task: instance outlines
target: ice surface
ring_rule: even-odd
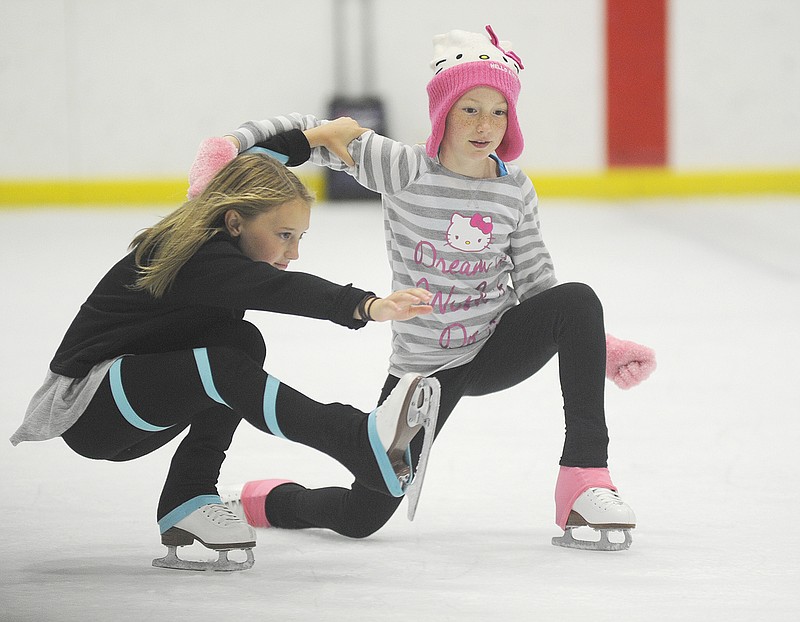
[[[800,432],[800,330],[800,199],[750,197],[700,200],[603,203],[542,200],[542,223],[560,278],[591,283],[603,299],[610,333],[649,345],[657,351],[659,368],[648,382],[627,392],[606,386],[612,475],[640,521],[629,552],[596,553],[554,548],[553,490],[564,427],[555,363],[530,380],[497,396],[463,400],[434,448],[416,521],[406,522],[404,507],[376,536],[356,542],[322,531],[259,530],[255,567],[241,573],[185,573],[151,568],[151,560],[163,554],[153,513],[174,444],[126,465],[90,461],[73,455],[60,440],[16,446],[0,441],[0,488],[4,513],[0,552],[0,619],[18,621],[233,620],[244,614],[258,620],[452,620],[735,621],[800,619],[797,454]],[[2,307],[0,330],[0,437],[11,436],[70,320],[99,277],[123,252],[135,232],[172,208],[7,210],[0,212]],[[253,313],[268,343],[267,370],[319,400],[349,402],[366,410],[373,406],[384,380],[389,333],[385,324],[355,332],[312,320]],[[295,268],[385,293],[389,285],[379,207],[371,203],[317,206]],[[263,477],[289,477],[310,485],[349,484],[348,474],[333,461],[306,448],[261,434],[242,424],[223,469],[223,484]],[[181,549],[182,557],[205,553]]]

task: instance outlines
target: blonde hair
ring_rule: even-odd
[[[134,249],[138,276],[132,288],[147,291],[155,298],[160,298],[169,290],[179,271],[201,246],[218,233],[226,230],[224,218],[227,211],[233,209],[245,219],[252,218],[297,198],[311,204],[314,197],[297,177],[276,160],[264,154],[248,154],[236,157],[215,175],[201,194],[185,203],[155,225],[140,232],[131,242],[130,249]]]

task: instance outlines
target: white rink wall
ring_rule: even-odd
[[[340,89],[360,95],[358,0],[258,0],[144,0],[133,2],[98,0],[1,0],[0,13],[0,179],[169,177],[184,175],[201,138],[230,130],[241,121],[294,111],[326,115],[328,101],[335,90],[333,26],[334,9],[343,11],[349,27],[344,60],[349,70]],[[426,85],[433,35],[454,28],[478,30],[490,22],[502,39],[511,40],[526,65],[520,111],[527,146],[519,164],[530,170],[593,172],[605,168],[604,2],[598,0],[510,0],[499,5],[476,0],[405,0],[401,2],[374,2],[372,61],[377,73],[372,93],[386,101],[389,135],[406,142],[425,141],[428,129]],[[669,37],[670,165],[679,170],[770,169],[800,167],[800,3],[795,0],[671,0]]]
[[[669,58],[671,132],[669,136],[672,165],[679,169],[774,168],[796,167],[800,162],[800,3],[795,0],[671,0]]]

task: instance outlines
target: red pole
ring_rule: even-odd
[[[667,33],[667,0],[606,0],[607,119],[607,163],[609,167],[626,166],[666,166],[668,157],[667,140],[666,47]]]

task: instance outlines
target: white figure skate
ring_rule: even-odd
[[[188,570],[235,571],[250,569],[254,563],[252,549],[255,545],[255,531],[224,505],[217,503],[210,503],[199,508],[178,522],[162,534],[161,539],[168,551],[164,557],[153,560],[152,565],[161,568]],[[196,539],[204,546],[219,553],[218,559],[214,561],[192,561],[180,559],[176,552],[177,547],[191,545]],[[229,551],[242,549],[246,554],[246,561],[241,562],[230,560],[227,556]]]
[[[610,489],[594,487],[587,490],[580,495],[573,505],[566,523],[564,536],[552,538],[553,545],[584,550],[603,551],[616,551],[627,550],[632,542],[630,530],[636,527],[636,520],[633,510],[619,497],[618,493]],[[573,529],[587,526],[599,532],[600,536],[599,540],[590,540],[576,539],[573,535]],[[608,535],[613,532],[621,532],[623,541],[612,541]]]
[[[408,520],[413,520],[415,515],[436,427],[440,398],[440,385],[436,379],[423,377],[416,374],[406,374],[399,382],[381,406],[371,413],[368,419],[368,434],[371,447],[387,489],[396,497],[408,496]],[[292,480],[278,479],[264,479],[219,489],[221,500],[232,512],[252,526],[262,528],[271,526],[265,514],[265,500],[273,489],[284,484],[293,484]],[[412,466],[408,447],[411,441],[420,430],[421,425],[424,434],[422,450],[416,466]]]
[[[436,427],[441,390],[438,380],[414,374],[405,374],[386,400],[369,416],[368,425],[369,436],[373,451],[390,494],[396,497],[409,496],[408,517],[412,521],[415,515]],[[416,465],[412,466],[409,445],[422,426],[424,434],[423,447]]]

